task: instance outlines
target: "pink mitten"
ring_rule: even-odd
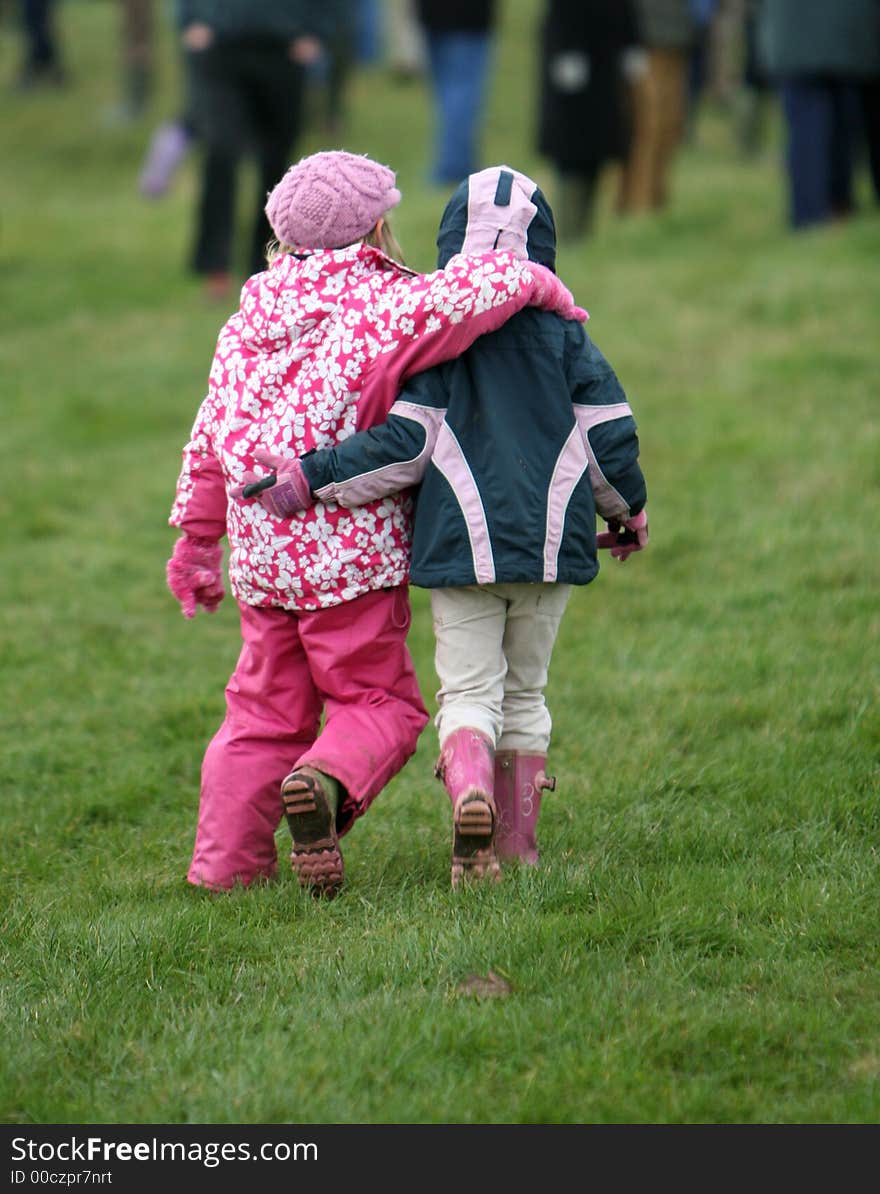
[[[623,562],[634,552],[642,550],[648,543],[649,539],[646,509],[644,508],[639,513],[623,523],[625,530],[621,532],[621,523],[617,520],[608,521],[608,530],[597,535],[597,547],[601,549],[609,548],[613,557]]]
[[[529,262],[528,266],[534,277],[534,281],[530,305],[539,307],[553,311],[563,318],[584,322],[590,317],[586,311],[575,304],[572,294],[553,271],[539,263]]]
[[[209,613],[213,613],[225,596],[221,569],[223,554],[220,544],[208,539],[194,537],[184,533],[175,544],[172,556],[167,563],[166,572],[168,587],[180,603],[184,617],[191,618],[195,616],[197,606],[201,606]]]
[[[311,505],[313,500],[310,488],[298,458],[283,457],[258,448],[254,454],[256,460],[270,470],[275,476],[274,483],[251,496],[255,497],[269,513],[278,518],[288,518]],[[247,473],[245,485],[231,489],[231,497],[245,499],[244,489],[251,483],[260,479]]]

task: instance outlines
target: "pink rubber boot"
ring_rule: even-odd
[[[539,853],[536,841],[536,827],[539,816],[542,790],[555,790],[556,778],[545,775],[546,756],[519,751],[505,750],[496,753],[494,789],[498,820],[495,842],[496,857],[505,861],[519,859],[532,866],[538,866]]]
[[[497,881],[500,877],[500,869],[494,847],[496,812],[493,794],[494,770],[494,747],[490,738],[479,730],[466,727],[453,731],[445,741],[434,773],[442,779],[453,805],[453,844],[451,878],[453,888],[457,888],[464,879]]]

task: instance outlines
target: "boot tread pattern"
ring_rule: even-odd
[[[316,895],[331,898],[337,893],[344,880],[344,866],[335,827],[335,819],[317,776],[303,770],[289,775],[282,784],[282,799],[293,842],[290,858],[292,868],[301,886]]]
[[[453,850],[451,880],[453,888],[459,887],[463,881],[470,879],[496,881],[501,878],[501,870],[495,853],[494,842],[496,819],[494,801],[483,793],[474,792],[465,796],[456,803],[453,819]]]

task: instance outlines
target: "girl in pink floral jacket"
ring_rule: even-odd
[[[396,262],[384,214],[401,200],[391,171],[367,158],[336,151],[306,157],[284,175],[265,207],[280,246],[268,268],[245,283],[239,307],[220,332],[207,390],[186,448],[170,524],[182,529],[167,570],[169,586],[189,618],[199,605],[211,612],[223,597],[221,538],[228,537],[230,586],[240,608],[243,650],[226,690],[226,715],[203,760],[199,820],[188,880],[216,890],[273,876],[278,868],[274,834],[284,811],[293,839],[291,863],[300,883],[317,894],[334,895],[345,873],[338,840],[412,754],[428,717],[405,640],[410,620],[407,578],[410,502],[399,494],[350,509],[320,503],[290,517],[276,516],[261,503],[240,500],[259,463],[271,469],[384,420],[404,378],[458,354],[528,304],[586,318],[552,272],[505,252],[453,258],[443,270],[419,276]]]

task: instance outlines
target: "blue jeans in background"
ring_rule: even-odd
[[[381,61],[384,47],[384,20],[383,7],[378,0],[357,0],[355,11],[355,50],[357,61],[363,64],[371,64]]]
[[[435,104],[435,130],[431,179],[439,185],[456,184],[481,168],[478,145],[485,101],[491,54],[491,34],[478,32],[435,33],[427,31],[426,44]]]
[[[789,190],[789,223],[795,229],[824,222],[834,217],[850,213],[853,208],[852,171],[854,141],[858,134],[857,92],[846,79],[805,76],[781,80],[781,100],[787,127],[787,166]]]
[[[22,21],[27,45],[27,59],[32,66],[41,67],[56,63],[57,56],[53,26],[54,11],[55,5],[54,0],[21,0]]]

